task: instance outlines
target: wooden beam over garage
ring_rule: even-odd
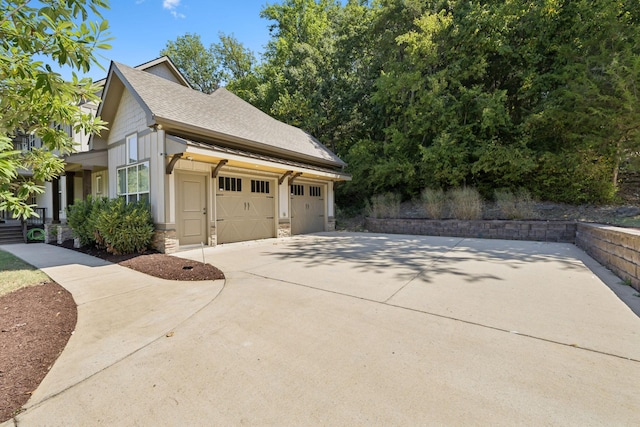
[[[179,159],[183,156],[183,153],[179,153],[173,155],[169,163],[166,168],[166,173],[167,175],[171,174],[173,170],[175,165]]]
[[[216,178],[218,173],[222,167],[226,165],[228,163],[228,159],[223,159],[218,163],[214,169],[212,169],[211,178]]]
[[[304,173],[300,172],[298,172],[294,174],[289,178],[289,185],[291,185],[295,179],[302,175]]]
[[[280,186],[289,175],[293,174],[293,171],[288,171],[282,175],[279,179],[278,183]]]

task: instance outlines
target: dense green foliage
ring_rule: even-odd
[[[108,4],[106,0],[41,0],[37,2],[22,0],[1,0],[0,5],[0,211],[9,211],[16,217],[29,217],[35,214],[28,202],[30,195],[44,192],[44,188],[36,183],[52,179],[65,170],[60,156],[74,151],[73,141],[68,134],[52,125],[57,124],[72,124],[76,130],[91,133],[103,128],[103,122],[80,109],[80,104],[87,101],[97,101],[96,90],[90,79],[79,79],[74,72],[71,81],[65,81],[60,74],[52,70],[51,64],[85,73],[96,63],[94,51],[110,47],[104,43],[107,26],[100,13]],[[42,139],[44,147],[22,153],[14,149],[11,139],[18,133],[36,135]],[[18,175],[20,169],[32,170],[32,175]]]
[[[105,249],[109,252],[116,254],[125,254],[145,251],[150,245],[154,230],[152,216],[148,204],[144,202],[127,203],[121,198],[112,199],[104,198],[93,199],[89,197],[85,200],[78,200],[67,208],[67,219],[75,237],[79,238],[82,245],[94,245]]]
[[[81,245],[95,245],[99,239],[96,227],[96,220],[107,200],[102,198],[94,199],[90,196],[83,200],[76,200],[74,204],[70,205],[66,208],[67,222],[71,228],[75,237],[80,240]]]
[[[255,62],[255,58],[252,52],[246,48],[231,35],[219,34],[220,43],[214,43],[207,47],[203,45],[199,35],[187,33],[183,36],[179,36],[175,41],[168,41],[160,54],[168,56],[182,72],[194,89],[210,94],[224,82],[242,92],[243,87],[247,85],[242,79],[251,77],[250,74]],[[255,86],[251,84],[249,78],[249,86]]]
[[[536,198],[575,203],[609,202],[615,198],[617,175],[621,162],[640,151],[640,3],[636,1],[586,0],[380,0],[374,1],[286,0],[264,7],[262,16],[271,21],[271,37],[261,62],[239,77],[228,80],[229,88],[274,117],[304,129],[317,136],[347,162],[354,181],[338,186],[338,204],[362,203],[375,193],[396,192],[409,199],[418,196],[423,188],[475,187],[488,199],[496,188],[511,190],[523,188]]]
[[[141,253],[145,251],[150,245],[154,230],[153,221],[149,206],[146,202],[134,202],[126,203],[123,197],[109,200],[101,211],[96,220],[95,226],[97,231],[102,238],[107,251],[116,254]]]

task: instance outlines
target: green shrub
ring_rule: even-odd
[[[122,254],[138,252],[144,252],[149,246],[154,229],[151,214],[147,203],[127,203],[122,199],[113,199],[103,198],[93,199],[89,197],[83,201],[78,200],[72,205],[67,208],[67,221],[72,230],[75,237],[79,238],[82,245],[95,245],[115,254]]]
[[[535,203],[530,194],[527,190],[521,189],[514,193],[511,190],[505,189],[495,190],[494,195],[497,207],[499,208],[505,219],[530,219],[534,217],[534,207]]]
[[[83,246],[95,243],[93,229],[88,219],[91,215],[94,205],[94,201],[90,195],[86,200],[77,200],[71,205],[66,208],[67,222],[72,230],[74,237],[78,238]]]
[[[71,228],[74,236],[80,240],[81,245],[91,245],[96,244],[103,247],[102,240],[96,228],[96,221],[98,216],[108,202],[108,198],[100,198],[94,199],[89,195],[86,200],[77,200],[71,205],[66,208],[67,218],[67,223]]]
[[[391,193],[382,194],[373,196],[371,200],[371,204],[367,206],[367,211],[368,215],[374,218],[399,218],[401,198],[399,194]]]
[[[476,189],[469,187],[463,187],[449,190],[448,195],[451,216],[456,219],[472,220],[481,218],[483,205],[482,199],[479,193]]]
[[[444,218],[447,204],[447,198],[445,192],[441,189],[437,189],[425,188],[421,193],[421,197],[422,205],[428,217],[432,219],[440,219]]]
[[[106,203],[97,218],[96,225],[99,234],[102,238],[107,251],[116,254],[140,253],[145,251],[148,247],[151,241],[154,230],[153,221],[148,204],[144,202],[127,203],[121,198],[110,200]]]

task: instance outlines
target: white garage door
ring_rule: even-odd
[[[217,243],[227,243],[275,237],[276,233],[275,222],[275,201],[274,194],[276,187],[273,180],[266,179],[227,175],[219,175],[217,184],[216,197]]]
[[[291,230],[294,235],[325,231],[325,196],[326,188],[324,185],[302,184],[293,184],[290,186],[291,202]]]

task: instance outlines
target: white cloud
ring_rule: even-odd
[[[169,10],[174,10],[180,5],[180,1],[182,0],[164,0],[163,3],[163,8]]]
[[[180,4],[181,0],[163,0],[163,8],[169,11],[174,18],[179,19],[177,18],[183,19],[186,17],[184,14],[180,13],[176,10]]]

